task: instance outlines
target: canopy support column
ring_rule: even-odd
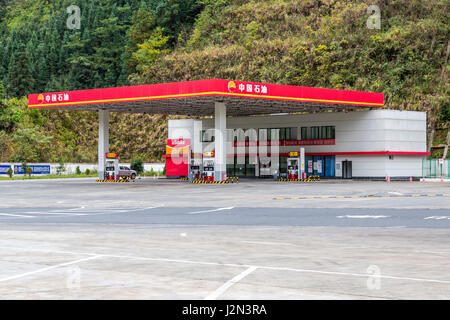
[[[215,164],[214,181],[222,181],[226,180],[226,107],[225,103],[220,102],[216,102],[215,105]]]
[[[104,179],[105,167],[105,155],[109,150],[109,111],[100,110],[98,111],[99,123],[98,148],[98,169],[99,179],[102,180]]]

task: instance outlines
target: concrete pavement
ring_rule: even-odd
[[[92,179],[56,180],[0,181],[0,299],[416,299],[450,299],[450,208],[447,187],[438,183],[323,181],[310,185],[263,181],[245,180],[236,185],[194,185],[183,182],[147,179],[131,184],[96,184]],[[435,194],[435,196],[407,197],[411,194]],[[343,196],[345,198],[318,198],[324,196]],[[396,197],[367,197],[390,194]]]

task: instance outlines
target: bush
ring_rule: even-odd
[[[75,172],[76,170],[76,174],[79,175],[81,174],[81,171],[79,166],[77,166]]]
[[[26,172],[30,177],[32,173],[32,169],[29,165],[26,170]]]
[[[91,173],[90,169],[87,168],[85,171],[85,174],[88,175]]]
[[[141,158],[134,158],[131,160],[131,164],[130,166],[131,170],[135,170],[138,175],[142,174],[144,170],[143,161]]]
[[[28,165],[26,161],[23,161],[21,164],[24,177],[25,176],[27,172]]]
[[[62,159],[60,159],[59,162],[59,164],[56,170],[57,174],[60,175],[64,172],[65,172],[66,169],[65,168],[64,163]]]
[[[13,175],[13,171],[11,167],[7,170],[8,177],[9,176],[11,179]]]

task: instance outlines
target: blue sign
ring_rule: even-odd
[[[32,171],[32,174],[50,174],[50,165],[30,165],[27,167],[31,167]],[[24,174],[23,170],[22,165],[14,165],[14,174]]]
[[[12,167],[9,165],[0,165],[0,174],[7,174],[8,169]]]

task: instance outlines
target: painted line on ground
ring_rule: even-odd
[[[294,196],[286,197],[280,196],[272,198],[274,200],[301,200],[324,199],[356,199],[379,198],[392,198],[415,197],[449,197],[450,194],[402,194],[395,192],[388,192],[391,194],[383,195],[346,195],[348,196],[341,195],[321,195],[299,196]]]
[[[283,267],[254,265],[230,263],[211,262],[203,261],[198,261],[178,259],[160,258],[155,258],[132,256],[124,255],[104,254],[73,252],[26,248],[6,247],[0,247],[0,248],[28,251],[48,252],[78,255],[90,255],[90,258],[86,258],[87,260],[99,257],[121,258],[122,259],[139,260],[161,262],[168,262],[192,264],[217,266],[234,267],[248,267],[246,268],[254,267],[258,269],[299,272],[320,274],[345,276],[364,277],[366,278],[371,276],[371,274],[363,273],[354,273],[342,272],[328,271],[309,269],[303,269]],[[404,280],[422,282],[430,282],[444,284],[450,284],[450,280],[443,280],[420,278],[403,277],[399,276],[383,275],[379,275],[376,277],[397,280]],[[69,262],[71,265],[77,262]]]
[[[344,215],[342,216],[336,216],[336,218],[345,218],[362,219],[374,219],[387,218],[391,216],[377,215]]]
[[[222,211],[227,210],[231,210],[235,207],[223,207],[225,208],[220,208],[208,210],[200,211],[188,212],[188,214],[195,214],[206,213]]]
[[[215,300],[228,290],[229,288],[253,272],[258,268],[254,266],[252,266],[247,269],[241,273],[231,279],[225,283],[213,292],[204,298],[204,300]]]
[[[23,218],[34,218],[34,216],[21,215],[15,214],[0,213],[0,216],[18,217]]]
[[[263,245],[279,245],[296,246],[296,245],[291,243],[275,242],[256,241],[241,241],[244,243],[256,244]]]
[[[0,215],[8,215],[13,217],[15,216],[19,217],[40,218],[68,217],[77,216],[90,216],[103,215],[123,213],[154,209],[160,207],[147,207],[143,208],[127,210],[116,208],[112,208],[104,209],[105,212],[97,212],[103,209],[102,208],[94,209],[87,209],[84,211],[75,211],[75,209],[71,209],[67,209],[67,211],[72,210],[71,212],[61,211],[63,210],[58,210],[35,212],[26,212],[29,213],[39,214],[35,216],[25,216],[10,214],[4,214],[0,213]],[[82,208],[75,208],[80,209]],[[86,207],[81,207],[84,208]]]
[[[79,263],[91,260],[98,258],[103,257],[102,255],[97,255],[90,257],[76,260],[47,267],[39,269],[34,271],[23,273],[21,274],[0,279],[0,283],[1,282],[18,279],[18,278],[22,278],[28,276],[54,269],[62,267]]]

